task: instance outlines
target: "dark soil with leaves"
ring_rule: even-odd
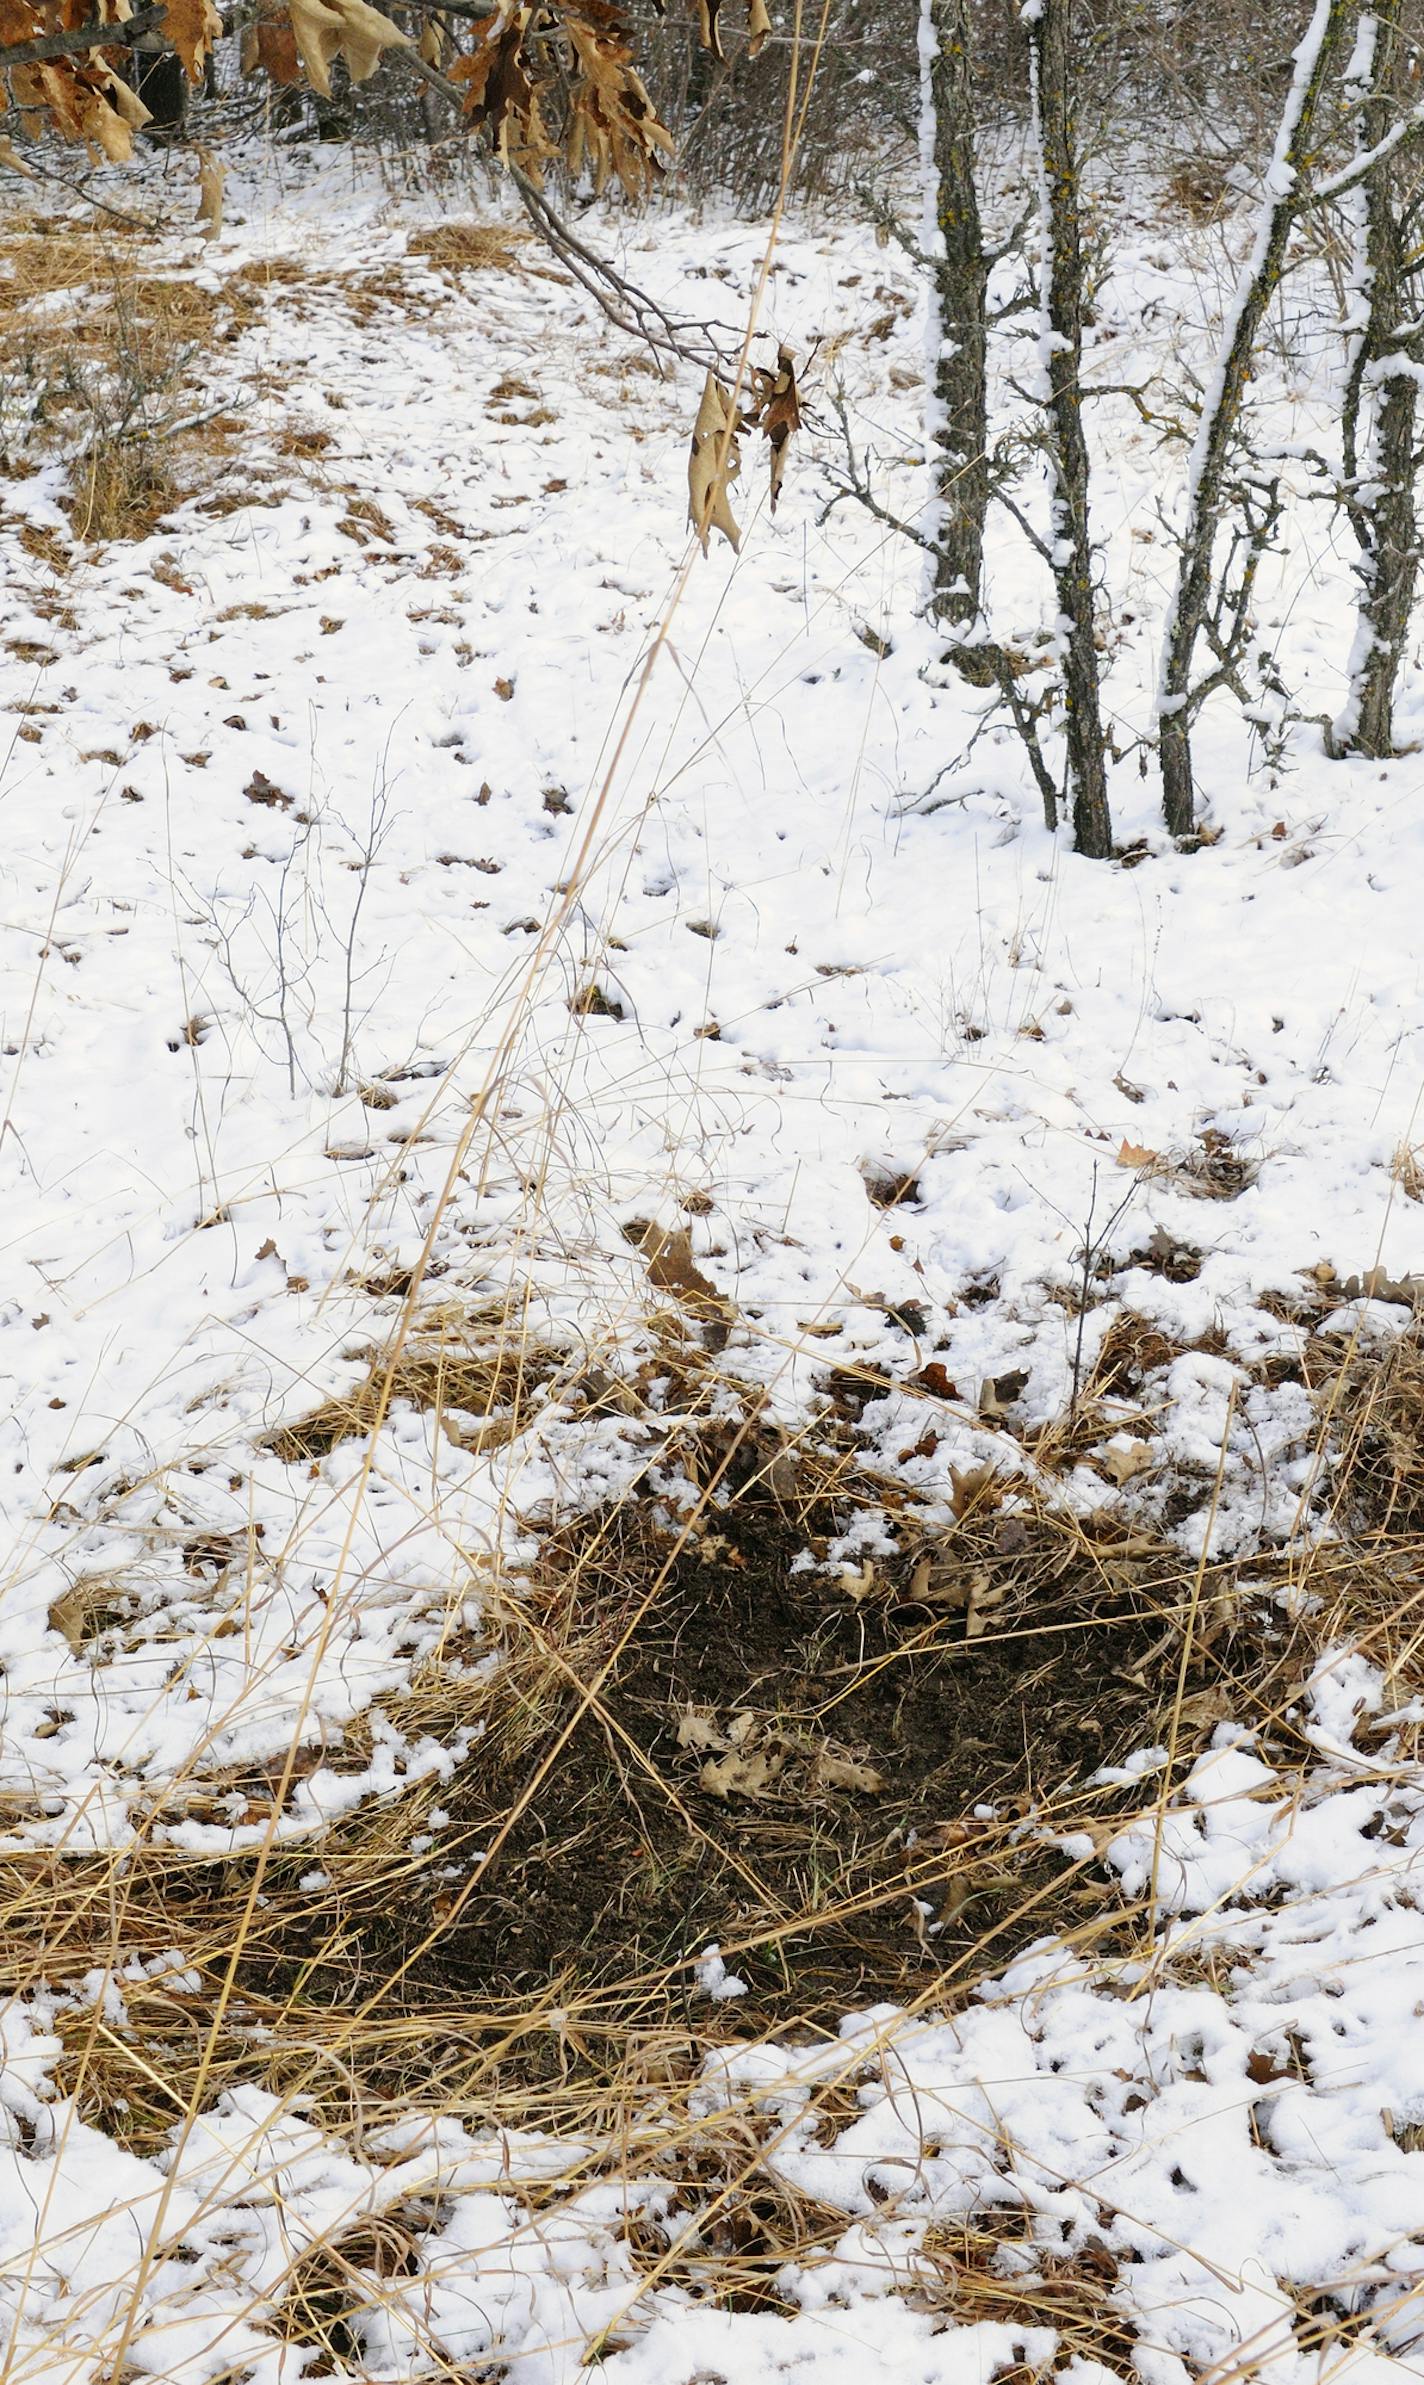
[[[946,1538],[849,1581],[806,1557],[834,1513],[789,1510],[756,1478],[717,1510],[698,1543],[678,1553],[674,1534],[635,1503],[563,1537],[532,1605],[543,1653],[516,1644],[492,1689],[486,1730],[444,1801],[456,1863],[396,1872],[389,1893],[370,1877],[320,1949],[295,1924],[283,1933],[309,1993],[343,1999],[404,1966],[403,1997],[491,2010],[539,2002],[603,2025],[674,2006],[705,2023],[712,2011],[695,1978],[696,1959],[714,1943],[747,1990],[734,2007],[737,2028],[836,2018],[855,2004],[946,1988],[1048,1931],[1117,1918],[1111,1892],[1081,1876],[1026,1818],[1067,1831],[1110,1809],[1092,1775],[1161,1735],[1176,1683],[1184,1586],[1179,1557],[1137,1542],[1092,1542],[1060,1519],[1003,1513],[993,1485]],[[1204,1740],[1227,1643],[1210,1632],[1188,1678]],[[608,1667],[599,1695],[579,1716],[579,1689]]]

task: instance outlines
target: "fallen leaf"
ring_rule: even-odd
[[[756,1799],[771,1794],[782,1764],[781,1755],[760,1748],[746,1757],[734,1751],[703,1765],[699,1774],[700,1787],[723,1800],[735,1795]]]
[[[1005,1602],[1007,1594],[1006,1585],[993,1583],[987,1574],[977,1574],[971,1582],[964,1636],[970,1640],[983,1636],[989,1627],[986,1618]]]
[[[700,1754],[725,1750],[727,1743],[713,1713],[689,1709],[680,1717],[676,1732],[677,1746]]]
[[[1161,1155],[1158,1151],[1132,1143],[1124,1138],[1115,1157],[1115,1165],[1131,1169],[1141,1169],[1153,1166],[1160,1160]]]
[[[1097,1466],[1117,1487],[1123,1487],[1139,1474],[1152,1468],[1156,1461],[1151,1445],[1141,1440],[1132,1439],[1122,1443],[1107,1446],[1095,1453]]]
[[[1220,1685],[1214,1685],[1183,1699],[1179,1711],[1179,1721],[1192,1729],[1207,1728],[1222,1722],[1233,1720],[1236,1710],[1227,1692]]]
[[[986,1419],[993,1420],[1005,1415],[1021,1396],[1030,1378],[1025,1370],[1011,1370],[981,1385],[979,1400],[979,1414]]]
[[[997,1498],[990,1499],[997,1486],[997,1471],[991,1464],[961,1469],[951,1467],[952,1507],[955,1518],[960,1521],[982,1505],[997,1504]]]
[[[649,1280],[656,1289],[706,1300],[716,1298],[716,1287],[698,1268],[694,1260],[690,1236],[685,1228],[666,1229],[652,1222],[640,1221],[624,1231],[643,1253],[647,1261]]]
[[[945,1606],[953,1610],[967,1606],[970,1594],[969,1578],[963,1566],[946,1557],[937,1560],[931,1551],[923,1551],[917,1560],[911,1577],[909,1596],[912,1602]]]
[[[811,1780],[813,1787],[824,1790],[872,1795],[882,1793],[886,1786],[885,1778],[873,1765],[823,1748],[818,1754],[812,1767]]]

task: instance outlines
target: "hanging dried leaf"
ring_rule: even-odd
[[[673,150],[672,137],[658,116],[638,65],[635,36],[618,0],[496,0],[491,12],[476,21],[468,54],[451,59],[449,29],[427,21],[419,33],[418,56],[462,86],[468,123],[487,133],[497,153],[535,178],[556,157],[573,176],[586,170],[597,190],[615,181],[629,196],[643,196]],[[281,88],[306,79],[317,93],[330,96],[332,66],[342,62],[354,83],[367,81],[389,49],[415,47],[414,40],[369,0],[261,0],[242,33],[243,72],[261,69]],[[101,47],[11,68],[7,95],[16,107],[42,115],[57,132],[117,162],[131,155],[133,130],[149,118],[128,84],[121,81]],[[726,391],[715,385],[705,398],[701,453],[693,454],[694,521],[705,550],[714,526],[736,546],[738,535],[727,492],[739,464],[735,434],[753,420],[739,421]],[[133,15],[134,0],[0,0],[0,75],[6,49],[87,24],[118,28]],[[798,423],[794,372],[784,351],[775,374],[757,376],[753,414],[772,444],[772,505],[782,484],[785,445]],[[190,80],[199,81],[222,23],[214,0],[168,0],[165,35]],[[714,56],[724,56],[719,0],[697,0],[699,36]],[[747,0],[746,40],[753,56],[771,28],[765,0]],[[203,186],[201,221],[211,233],[222,221],[213,168]]]
[[[248,26],[243,36],[241,55],[242,72],[246,75],[260,68],[278,88],[294,87],[301,79],[301,65],[291,24],[284,19],[264,18]]]
[[[106,65],[85,60],[85,75],[74,82],[71,108],[82,139],[112,163],[128,163],[133,153],[132,133],[149,120],[150,113],[130,87]],[[38,69],[50,89],[57,79],[50,64]]]
[[[168,0],[162,29],[166,39],[181,60],[190,82],[196,83],[200,80],[214,41],[222,30],[221,18],[209,0]],[[129,15],[128,0],[123,0],[123,15]]]
[[[287,0],[298,53],[312,88],[323,96],[330,96],[330,67],[339,59],[343,61],[353,82],[362,83],[373,74],[385,49],[412,46],[411,38],[363,0]]]
[[[720,61],[725,60],[726,54],[722,41],[720,23],[721,0],[698,0],[698,28],[700,45]],[[747,0],[747,56],[755,58],[771,30],[771,22],[764,0]]]
[[[221,232],[223,219],[223,197],[227,170],[207,151],[199,149],[199,222],[205,237],[214,237]]]
[[[783,479],[788,441],[802,425],[793,353],[782,344],[774,370],[756,369],[752,376],[753,400],[746,419],[762,430],[771,448],[770,507],[774,514]]]
[[[740,544],[740,532],[730,505],[729,485],[740,473],[740,452],[736,435],[737,417],[729,392],[709,369],[692,439],[689,466],[690,520],[705,556],[709,550],[710,531],[717,528],[737,552]]]
[[[579,11],[566,13],[561,21],[575,67],[569,102],[570,116],[566,150],[570,173],[577,174],[587,161],[597,190],[603,190],[611,173],[631,198],[641,196],[659,169],[661,153],[672,153],[673,139],[656,116],[644,84],[632,63],[633,47],[617,11],[602,0],[584,0]]]
[[[527,8],[496,16],[477,38],[472,52],[451,64],[450,80],[468,87],[464,110],[471,125],[489,132],[502,159],[515,161],[538,182],[543,164],[556,153],[542,122],[538,91],[524,47],[530,13]]]

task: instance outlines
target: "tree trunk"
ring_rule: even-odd
[[[1091,857],[1111,857],[1112,841],[1101,718],[1093,594],[1093,561],[1089,527],[1089,461],[1081,408],[1083,289],[1078,170],[1072,108],[1072,78],[1069,60],[1072,0],[1026,0],[1024,18],[1029,36],[1034,134],[1040,169],[1043,246],[1040,305],[1054,488],[1051,539],[1052,560],[1059,610],[1065,624],[1063,679],[1068,772],[1077,849]]]
[[[171,140],[181,135],[185,127],[188,90],[187,76],[177,55],[167,46],[161,31],[141,36],[133,43],[131,81],[137,96],[150,113],[144,131],[146,140]]]
[[[1394,752],[1393,705],[1414,603],[1419,545],[1415,483],[1417,364],[1408,332],[1397,163],[1392,157],[1375,166],[1356,194],[1356,294],[1363,307],[1342,416],[1348,511],[1361,550],[1357,570],[1360,589],[1349,693],[1332,740],[1334,751],[1385,758]],[[1399,68],[1402,0],[1382,0],[1362,17],[1354,67],[1358,153],[1372,151],[1390,129]]]
[[[936,616],[956,631],[970,631],[980,615],[985,521],[988,495],[985,296],[987,277],[976,188],[970,15],[972,0],[924,0],[921,40],[928,109],[927,164],[934,229],[931,436],[936,452],[936,494],[939,506],[934,602]]]
[[[1203,409],[1189,467],[1189,500],[1176,588],[1166,624],[1158,699],[1158,735],[1166,822],[1173,836],[1190,835],[1196,819],[1191,754],[1193,659],[1210,599],[1213,555],[1224,500],[1226,468],[1242,409],[1259,328],[1280,280],[1300,198],[1300,185],[1331,60],[1344,28],[1349,0],[1315,0],[1311,22],[1295,54],[1293,77],[1276,144],[1254,246],[1226,323],[1213,389]]]

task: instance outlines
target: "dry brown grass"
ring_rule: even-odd
[[[145,538],[179,501],[183,492],[168,461],[152,444],[113,439],[95,441],[81,479],[73,489],[66,508],[80,540],[106,541]]]
[[[282,1757],[167,1784],[136,1814],[137,1842],[113,1857],[44,1848],[0,1858],[0,1982],[21,1995],[43,1979],[76,1992],[58,2021],[61,2091],[136,2152],[156,2155],[228,2086],[253,2081],[354,2144],[411,2110],[596,2142],[608,2167],[657,2167],[697,2234],[639,2248],[642,2291],[671,2278],[724,2308],[776,2307],[776,2270],[834,2240],[845,2220],[786,2188],[767,2152],[775,2128],[750,2102],[707,2116],[693,2095],[709,2047],[772,2033],[823,2045],[848,2004],[885,1997],[911,2012],[951,2008],[1028,1939],[1056,1931],[1073,1947],[1141,1950],[1151,1924],[1093,1860],[1067,1861],[1047,1839],[1079,1830],[1098,1846],[1138,1810],[1134,1790],[1095,1783],[1103,1761],[1170,1734],[1180,1777],[1226,1708],[1287,1764],[1312,1636],[1351,1607],[1403,1675],[1414,1653],[1382,1565],[1362,1596],[1358,1555],[1342,1549],[1193,1571],[1169,1543],[1072,1513],[1051,1481],[1103,1430],[1105,1397],[1136,1396],[1172,1352],[1126,1324],[1115,1329],[1077,1416],[1031,1449],[1038,1473],[973,1472],[935,1529],[900,1484],[867,1476],[856,1428],[885,1379],[853,1364],[827,1374],[823,1415],[794,1441],[730,1402],[705,1335],[728,1325],[691,1264],[643,1231],[654,1375],[675,1428],[649,1435],[650,1462],[693,1487],[690,1506],[654,1499],[646,1483],[544,1537],[538,1562],[511,1579],[481,1551],[451,1550],[450,1625],[391,1719],[408,1740],[470,1741],[453,1783],[433,1777],[342,1817],[314,1847],[283,1840],[294,1788],[320,1763],[362,1768],[376,1727],[370,1716],[331,1752],[310,1722]],[[404,1304],[389,1342],[361,1351],[355,1384],[272,1434],[268,1450],[312,1474],[339,1445],[364,1446],[372,1469],[391,1407],[411,1404],[472,1459],[509,1446],[552,1398],[638,1420],[639,1383],[535,1340],[520,1314],[431,1304],[416,1267],[366,1286]],[[983,2219],[934,2243],[917,2288],[938,2311],[1056,2326],[1068,2344],[1131,2371],[1091,2260],[1009,2275],[1005,2230]],[[416,2213],[399,2211],[301,2252],[271,2284],[272,2332],[342,2362],[365,2312],[407,2274]],[[763,1742],[791,1749],[769,1796],[710,1793],[677,1726],[689,1711],[748,1716]],[[445,270],[513,269],[516,236],[448,225],[411,245]],[[712,2009],[690,1989],[694,1954],[714,1935],[752,1984],[742,2005]],[[173,1950],[194,1977],[125,1983],[126,2018],[110,2017],[82,1981]],[[838,1534],[869,1504],[884,1511],[890,1550],[855,1568],[830,1564]],[[97,1584],[67,1620],[81,1648],[127,1620],[121,1587]],[[863,2049],[815,2089],[828,2132],[852,2116]],[[828,1746],[877,1772],[884,1786],[827,1788],[808,1749]],[[185,1853],[170,1837],[180,1818],[246,1832],[213,1856]],[[1311,1592],[1323,1621],[1288,1626],[1262,1591]],[[1401,1384],[1395,1436],[1409,1442],[1414,1393]],[[292,288],[293,275],[259,269],[245,289]],[[437,1804],[449,1814],[433,1850],[420,1844]],[[478,1641],[461,1618],[472,1589],[483,1607]],[[910,1199],[912,1179],[871,1198]]]
[[[1205,225],[1216,221],[1230,202],[1231,193],[1225,166],[1212,158],[1198,157],[1177,165],[1168,179],[1167,189],[1173,203],[1197,225]]]
[[[265,306],[299,303],[304,292],[333,292],[358,321],[407,298],[398,277],[310,271],[297,259],[248,260],[213,287],[180,261],[166,272],[152,245],[117,237],[115,226],[21,219],[0,234],[0,470],[21,478],[54,456],[71,464],[67,511],[78,539],[99,542],[147,535],[177,503],[218,484],[243,424],[206,406],[214,357],[259,319]],[[312,462],[328,442],[321,432],[292,432],[282,450],[297,462]],[[227,496],[232,507],[253,502],[250,486]]]
[[[915,2304],[962,2325],[997,2322],[1018,2329],[1053,2329],[1059,2340],[1053,2368],[1060,2370],[1076,2358],[1102,2365],[1125,2381],[1136,2377],[1137,2332],[1121,2313],[1116,2292],[1118,2258],[1103,2245],[1058,2259],[1032,2247],[1031,2215],[1026,2209],[978,2210],[959,2224],[933,2227],[927,2234],[917,2266],[921,2273],[911,2292]]]
[[[342,1442],[365,1439],[390,1406],[403,1403],[434,1415],[446,1436],[460,1448],[483,1452],[502,1447],[524,1427],[530,1404],[560,1369],[559,1353],[512,1343],[499,1318],[433,1308],[423,1317],[421,1330],[393,1360],[381,1350],[365,1353],[367,1374],[349,1393],[323,1401],[307,1415],[280,1428],[268,1437],[268,1445],[284,1463],[302,1463],[325,1455]]]
[[[408,243],[410,253],[450,272],[481,271],[513,272],[519,269],[530,243],[530,234],[500,225],[481,224],[473,221],[450,220],[415,232]]]
[[[1250,1573],[1313,1593],[1317,1623],[1279,1627],[1226,1566],[1196,1581],[1171,1548],[1102,1532],[989,1473],[964,1481],[952,1525],[930,1536],[908,1501],[887,1500],[901,1552],[857,1582],[790,1570],[790,1551],[818,1547],[872,1491],[836,1413],[798,1441],[709,1412],[717,1372],[669,1307],[656,1365],[684,1419],[677,1455],[703,1497],[681,1522],[636,1493],[547,1536],[540,1564],[521,1579],[482,1579],[479,1641],[454,1628],[392,1716],[408,1738],[479,1734],[454,1784],[431,1781],[347,1815],[313,1848],[267,1840],[206,1861],[164,1842],[166,1820],[201,1811],[192,1782],[156,1799],[123,1859],[38,1852],[0,1859],[0,1985],[21,1994],[43,1976],[75,1996],[58,2016],[58,2084],[80,2112],[141,2155],[162,2155],[185,2118],[247,2081],[356,2146],[412,2111],[566,2139],[575,2180],[607,2168],[662,2177],[683,2235],[628,2224],[639,2295],[669,2284],[723,2309],[777,2311],[781,2268],[825,2256],[846,2223],[778,2174],[775,2120],[749,2096],[708,2114],[696,2094],[709,2049],[766,2035],[827,2044],[840,2011],[874,1993],[912,2012],[952,2008],[1024,1941],[1055,1930],[1080,1951],[1139,1951],[1149,1923],[1093,1861],[1068,1863],[1023,1837],[1024,1816],[1102,1842],[1141,1809],[1131,1788],[1086,1785],[1101,1761],[1173,1730],[1179,1777],[1223,1711],[1257,1724],[1277,1763],[1309,1757],[1290,1720],[1315,1641],[1352,1598],[1374,1613],[1373,1651],[1407,1665],[1381,1568],[1362,1593],[1358,1552],[1317,1549]],[[372,1430],[396,1399],[421,1405],[463,1446],[489,1447],[574,1386],[572,1366],[492,1311],[470,1318],[453,1303],[413,1313],[409,1338],[369,1357],[355,1389],[292,1426],[282,1453],[297,1464]],[[902,2287],[936,2315],[1055,2329],[1061,2346],[1131,2378],[1133,2341],[1091,2248],[1063,2260],[1035,2252],[1016,2214],[983,2212],[932,2233]],[[401,2204],[294,2252],[268,2303],[273,2337],[347,2362],[370,2313],[403,2292],[432,2212]],[[691,1707],[723,1713],[731,1700],[780,1729],[860,1747],[875,1715],[885,1795],[818,1799],[789,1763],[790,1794],[764,1801],[709,1796],[672,1726]],[[211,1808],[274,1827],[291,1785],[326,1754],[313,1744],[288,1761],[213,1778]],[[826,2142],[853,2117],[868,2061],[862,2046],[817,2080],[812,2107]],[[193,1977],[125,1981],[123,2019],[96,2006],[86,1976],[172,1950]],[[751,1992],[718,2009],[690,1995],[691,1957],[714,1934]],[[579,1396],[618,1407],[634,1393],[583,1360]],[[350,1732],[335,1762],[357,1767],[369,1752],[369,1727]],[[418,1841],[437,1803],[451,1815],[430,1855]],[[563,2190],[548,2180],[519,2187],[530,2208]],[[75,1630],[113,1620],[101,1599]]]
[[[1336,1453],[1331,1482],[1332,1505],[1338,1521],[1356,1538],[1376,1548],[1413,1541],[1424,1535],[1424,1336],[1417,1321],[1384,1347],[1347,1352],[1332,1402],[1337,1414]]]
[[[1394,1181],[1406,1199],[1416,1202],[1424,1202],[1424,1145],[1401,1143],[1394,1155],[1391,1172]]]

